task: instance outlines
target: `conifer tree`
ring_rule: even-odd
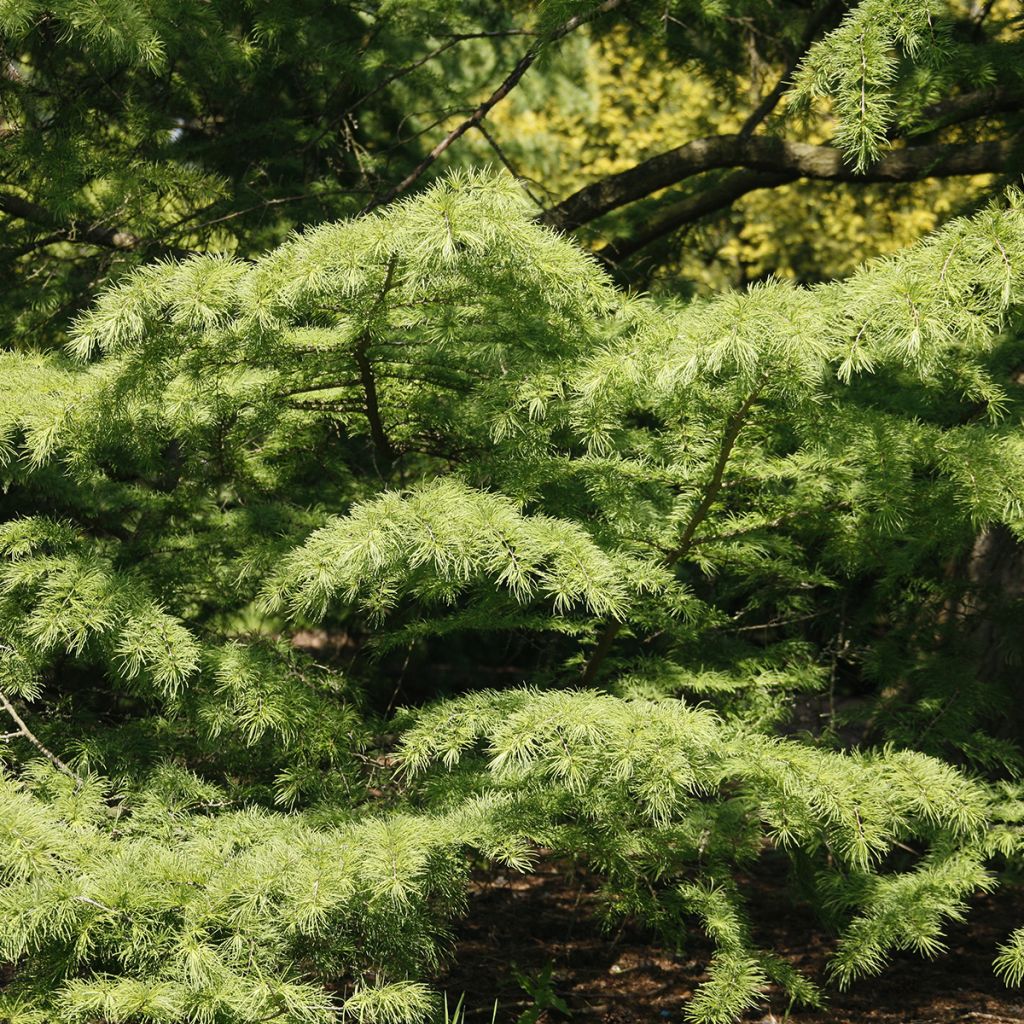
[[[544,215],[512,175],[456,170],[421,188],[439,161],[415,155],[363,213],[289,234],[277,221],[235,254],[128,247],[134,263],[79,314],[59,350],[44,333],[34,346],[17,311],[0,365],[0,718],[5,721],[0,806],[0,1021],[327,1022],[344,1012],[370,1024],[425,1020],[436,1007],[435,981],[467,901],[470,854],[525,872],[543,854],[580,860],[600,881],[608,918],[635,918],[683,943],[700,930],[716,948],[708,979],[684,1010],[698,1024],[734,1021],[775,983],[796,1003],[820,1004],[828,989],[883,970],[894,952],[942,953],[944,928],[1024,854],[1020,738],[997,728],[1008,680],[969,674],[971,642],[958,610],[971,602],[938,567],[969,557],[980,530],[1024,534],[1022,401],[1010,372],[1022,359],[1024,196],[1012,187],[908,249],[867,263],[845,280],[808,286],[772,279],[696,301],[624,292],[595,257],[552,227],[586,223],[667,182],[690,152],[586,185]],[[943,153],[884,148],[908,126],[936,116],[922,81],[953,90],[955,111],[978,110],[965,53],[1007,58],[1017,43],[957,35],[963,24],[934,2],[866,3],[811,32],[793,100],[831,99],[840,117],[835,148],[746,133],[707,150],[820,171],[825,158],[863,178],[948,157],[959,171],[1011,168],[1015,108],[998,106],[1009,126],[996,138],[939,142]],[[64,33],[62,46],[99,46],[135,69],[162,66],[165,48],[190,38],[162,7],[110,5],[4,6],[5,33]],[[807,978],[757,940],[739,873],[768,854],[790,862],[804,897],[841,935],[826,978]],[[796,704],[836,690],[839,659],[888,687],[858,745],[847,742],[834,715],[808,734],[791,729]],[[614,12],[616,4],[550,3],[536,12],[520,77],[570,32]],[[246,59],[245,37],[217,36],[218,3],[195,56],[217,75],[216,46]],[[996,971],[1011,985],[1024,977],[1024,930],[991,951]],[[718,28],[747,5],[684,5],[675,13]],[[65,212],[106,196],[83,158]],[[422,10],[431,29],[476,31],[444,4]],[[287,12],[255,36],[273,42],[303,23]],[[701,60],[725,60],[736,41],[721,30]],[[203,95],[205,78],[170,75],[168,87]],[[158,192],[144,189],[132,216],[164,209]],[[337,644],[335,659],[304,641],[316,629]],[[18,266],[28,274],[38,238],[25,238]],[[132,147],[117,114],[108,145]],[[56,189],[57,155],[34,180]]]
[[[449,920],[462,909],[467,849],[527,869],[539,846],[585,858],[606,880],[609,912],[639,916],[668,931],[702,926],[718,947],[710,980],[687,1009],[694,1021],[730,1021],[772,981],[812,1003],[819,991],[769,951],[753,946],[734,869],[770,845],[794,857],[844,931],[831,971],[838,984],[882,968],[892,949],[940,950],[942,927],[1019,847],[1010,791],[994,792],[938,760],[905,747],[850,754],[773,734],[794,693],[823,682],[814,650],[795,642],[742,643],[734,624],[805,613],[814,592],[837,585],[872,549],[997,521],[1019,531],[1024,462],[991,361],[1024,288],[1024,206],[1019,194],[842,283],[807,290],[774,283],[692,306],[663,306],[617,291],[589,257],[530,218],[513,180],[460,175],[374,215],[306,231],[254,263],[211,257],[159,262],[136,272],[79,319],[65,356],[3,356],[6,503],[17,507],[3,528],[4,701],[15,732],[3,814],[2,955],[17,971],[3,998],[10,1020],[328,1020],[337,978],[352,1013],[394,1022],[423,1015]],[[440,646],[485,631],[533,641],[532,685],[446,697],[390,725],[382,717],[398,649],[427,671]],[[343,672],[323,666],[286,642],[297,629],[316,622],[347,634],[356,656]],[[929,421],[928,410],[984,402],[988,418],[958,426]],[[378,780],[374,751],[400,726],[395,781]],[[1019,973],[1019,935],[998,954],[1010,981]],[[900,411],[902,391],[919,397],[915,415]],[[895,850],[914,849],[913,862],[892,867]]]

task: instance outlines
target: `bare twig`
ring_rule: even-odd
[[[411,187],[423,174],[453,143],[470,129],[479,125],[489,112],[514,89],[528,69],[536,62],[545,44],[562,38],[593,19],[618,7],[627,0],[606,0],[589,13],[574,16],[532,46],[521,58],[495,91],[474,110],[469,116],[447,134],[407,176],[382,195],[372,200],[361,212],[366,213],[391,201]]]
[[[507,170],[519,181],[529,197],[543,212],[546,208],[545,204],[530,188],[525,177],[519,173],[486,126],[482,121],[476,125],[477,129],[486,140]]]
[[[406,76],[460,43],[469,40],[477,39],[535,35],[536,33],[523,29],[510,29],[491,31],[453,34],[445,36],[446,42],[412,63],[403,66],[380,81],[375,86],[352,103],[344,112],[343,117],[352,113],[361,105],[394,82]]]
[[[90,905],[109,913],[117,913],[117,911],[110,907],[92,898],[83,895],[79,895],[74,898],[79,901]]]
[[[22,718],[4,693],[0,690],[0,703],[14,722],[18,729],[16,734],[7,734],[11,736],[19,734],[38,750],[58,769],[73,779],[80,787],[84,781],[60,758],[38,739]]]

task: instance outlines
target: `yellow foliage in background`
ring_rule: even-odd
[[[630,41],[622,27],[597,38],[579,37],[550,67],[494,110],[488,119],[489,132],[517,173],[528,180],[536,197],[550,204],[591,182],[627,169],[646,158],[698,137],[737,132],[761,95],[770,88],[778,71],[767,68],[756,90],[749,81],[738,81],[732,96],[692,66],[674,63],[666,52],[645,51]],[[771,275],[808,281],[846,276],[867,258],[908,246],[984,190],[988,175],[969,179],[930,180],[904,185],[843,185],[806,181],[748,194],[730,209],[678,234],[659,255],[645,286],[684,282],[697,291],[711,291]],[[629,213],[617,214],[580,239],[596,247],[627,225]],[[802,131],[806,142],[824,142],[832,134],[827,113]],[[496,159],[482,138],[473,142],[477,158]]]

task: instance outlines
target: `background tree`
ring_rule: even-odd
[[[746,237],[763,238],[785,230],[786,245],[736,252],[749,279],[777,270],[820,279],[848,271],[862,258],[937,225],[906,207],[953,213],[980,190],[908,193],[896,184],[989,172],[993,193],[1014,173],[1021,104],[1019,5],[1007,0],[974,8],[945,3],[909,3],[843,20],[843,4],[649,3],[467,5],[460,3],[350,5],[126,2],[46,4],[11,0],[0,15],[6,72],[0,84],[0,114],[5,122],[0,209],[9,224],[3,257],[14,286],[5,290],[6,319],[30,345],[55,339],[97,286],[141,259],[182,251],[258,252],[297,226],[348,214],[465,159],[508,163],[531,178],[548,223],[579,231],[610,260],[643,270],[629,279],[643,284],[677,253],[663,241],[696,224],[721,225],[721,211],[761,209]],[[815,213],[858,196],[879,222],[818,259],[824,238],[838,233]],[[721,250],[714,286],[735,279],[736,258],[714,228],[702,251]],[[558,109],[541,139],[523,113]],[[793,194],[793,180],[807,200],[759,200],[762,189]],[[802,66],[797,103],[785,91]],[[814,97],[833,97],[838,121]],[[689,255],[686,276],[701,276]],[[831,30],[829,49],[813,48]],[[503,127],[517,110],[511,139]],[[813,100],[810,122],[798,119]],[[805,62],[809,52],[834,56]]]

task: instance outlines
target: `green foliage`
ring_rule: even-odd
[[[13,968],[1,1011],[11,1020],[317,1022],[342,1012],[383,1024],[428,1018],[436,1008],[429,985],[450,945],[449,922],[466,908],[467,852],[527,870],[542,847],[582,861],[602,878],[608,917],[639,917],[681,942],[698,927],[717,947],[709,979],[686,1009],[698,1024],[732,1021],[776,983],[796,1002],[820,1002],[817,986],[755,941],[738,874],[762,855],[789,862],[842,937],[830,971],[839,984],[879,970],[894,950],[940,951],[943,927],[1021,851],[1017,797],[941,758],[967,738],[957,730],[937,752],[884,743],[844,749],[836,734],[780,735],[798,696],[835,679],[833,636],[793,627],[825,617],[845,628],[840,595],[861,586],[901,614],[941,561],[969,549],[979,526],[1024,533],[1020,399],[1000,370],[1020,353],[1016,329],[1024,296],[1024,200],[1016,191],[901,254],[869,264],[845,281],[806,288],[774,281],[691,304],[625,294],[572,242],[534,223],[515,180],[465,172],[373,214],[307,230],[253,261],[209,255],[157,262],[130,273],[78,319],[64,355],[5,353],[0,368],[5,448],[0,546],[1,691],[12,723],[0,804],[0,958]],[[1020,975],[1012,939],[997,964],[1010,982]],[[315,627],[338,644],[335,658],[308,642]],[[493,686],[494,657],[516,674]],[[989,723],[975,715],[963,727],[983,736]]]
[[[320,619],[333,599],[353,604],[360,596],[373,616],[383,619],[406,597],[426,606],[436,601],[452,604],[474,584],[486,590],[496,586],[524,605],[537,597],[548,600],[557,614],[579,604],[597,615],[624,615],[632,576],[651,591],[668,582],[631,559],[610,557],[579,526],[542,516],[524,517],[508,499],[469,488],[456,481],[442,479],[431,482],[405,496],[391,492],[355,508],[346,519],[333,520],[287,557],[270,585],[269,606],[274,609],[284,602],[297,611]]]
[[[1003,978],[1007,985],[1018,986],[1024,981],[1024,929],[1017,929],[1010,937],[1006,943],[1000,947],[1000,951],[995,963],[997,973]]]
[[[284,240],[292,229],[354,214],[419,163],[435,144],[434,131],[452,127],[452,112],[473,109],[534,42],[542,59],[522,86],[535,108],[555,97],[555,119],[537,130],[530,109],[492,139],[470,133],[436,165],[509,161],[526,174],[542,172],[539,202],[712,129],[734,133],[757,102],[755,92],[799,57],[802,37],[833,22],[829,5],[765,4],[756,0],[631,0],[628,18],[589,0],[546,0],[500,5],[442,0],[371,3],[282,0],[256,6],[227,0],[6,0],[0,7],[0,45],[12,71],[0,80],[4,138],[0,203],[6,230],[0,261],[10,278],[0,302],[10,346],[24,350],[58,345],[66,326],[104,284],[157,257],[200,251],[252,257]],[[944,125],[930,106],[981,89],[1020,91],[1020,50],[1007,0],[986,7],[980,18],[953,0],[865,1],[811,49],[797,82],[796,106],[827,96],[840,118],[834,141],[861,166],[875,158],[893,134],[927,134]],[[778,214],[754,214],[754,233],[783,224],[791,242],[769,261],[758,242],[740,241],[743,262],[825,277],[811,216],[821,204],[850,206],[850,192],[807,201],[797,185]],[[546,36],[572,19],[583,19],[614,64],[592,89],[591,68],[580,65],[582,32],[553,44]],[[922,231],[899,192],[872,192],[871,235],[887,230],[887,216],[902,226],[900,238]],[[634,61],[653,63],[667,109],[648,125],[649,98],[619,68]],[[722,254],[713,279],[745,280],[732,272],[736,239],[724,242],[716,226],[698,247]],[[852,258],[835,245],[828,260],[844,269],[886,240],[857,238]],[[937,196],[943,210],[977,198],[976,187]],[[862,218],[856,204],[833,231]],[[829,134],[827,119],[817,118],[811,135]],[[698,260],[686,260],[687,274],[707,273]],[[969,137],[971,130],[955,125],[951,141]]]
[[[647,886],[656,902],[643,908],[655,920],[683,910],[696,915],[717,948],[710,979],[686,1009],[699,1022],[731,1021],[756,1002],[769,977],[781,983],[796,1000],[815,1004],[820,998],[813,986],[751,943],[741,895],[729,881],[737,867],[757,856],[766,843],[795,854],[828,854],[817,882],[828,902],[856,909],[832,967],[840,982],[880,969],[889,950],[907,948],[934,954],[943,918],[961,915],[964,895],[991,884],[977,846],[987,819],[983,792],[946,765],[912,752],[884,751],[876,755],[844,755],[727,728],[709,712],[672,701],[624,700],[586,691],[545,693],[507,691],[447,701],[422,717],[403,739],[402,760],[414,772],[436,761],[451,770],[482,744],[485,761],[468,760],[467,768],[505,790],[520,806],[524,833],[537,820],[544,829],[530,838],[561,853],[582,853],[609,875],[611,901]],[[876,869],[898,847],[917,842],[931,849],[914,870],[882,875]],[[671,881],[688,875],[697,879],[671,887]]]
[[[1024,860],[1016,600],[996,592],[979,567],[990,547],[1024,538],[1021,320],[1024,301],[1024,198],[1004,180],[927,193],[876,186],[865,203],[900,220],[893,237],[817,237],[862,201],[842,182],[759,195],[772,246],[709,226],[690,237],[685,261],[654,253],[658,296],[624,293],[586,251],[536,221],[555,199],[701,135],[798,131],[797,146],[829,142],[864,171],[892,144],[1013,142],[1023,66],[1013,11],[934,0],[864,0],[852,8],[730,0],[523,3],[175,0],[0,0],[0,213],[4,214],[0,448],[0,1022],[194,1024],[461,1021],[434,993],[474,862],[528,871],[547,850],[597,877],[607,922],[636,918],[681,947],[699,930],[715,947],[708,978],[683,1011],[695,1024],[725,1024],[758,1005],[773,985],[793,1003],[821,1006],[825,988],[879,972],[896,951],[941,954],[944,927]],[[795,891],[841,938],[825,978],[812,980],[762,944],[742,878],[760,857],[789,870]],[[511,97],[442,153],[434,145],[510,73],[537,58]],[[601,241],[663,209],[655,193],[586,229]],[[675,184],[665,201],[711,195],[734,169],[714,165]],[[1007,984],[1024,981],[1024,930],[992,953]],[[520,980],[535,1006],[565,1013],[550,970]],[[745,287],[691,302],[679,265],[708,286],[723,276]],[[909,249],[900,246],[970,200],[974,207]],[[530,184],[475,169],[487,161],[541,176]],[[415,168],[415,189],[384,207],[373,203]],[[632,79],[653,64],[659,109]],[[782,103],[754,127],[746,118],[773,94]],[[972,110],[979,96],[996,97],[995,120]]]
[[[463,864],[452,852],[453,827],[444,821],[402,817],[326,827],[250,809],[216,813],[220,795],[191,776],[164,769],[140,795],[126,803],[92,778],[81,785],[37,767],[27,785],[4,780],[3,898],[0,902],[4,960],[23,963],[16,984],[5,995],[5,1009],[24,1002],[23,993],[47,994],[41,1006],[61,1020],[89,1019],[98,1012],[111,1020],[259,1020],[274,1014],[298,1021],[333,1020],[336,1003],[310,976],[310,971],[386,969],[397,981],[362,989],[351,999],[353,1013],[373,1009],[373,1019],[396,1021],[418,1016],[430,1005],[422,985],[400,980],[402,971],[434,961],[432,905],[441,897],[458,905]]]
[[[942,21],[948,5],[930,0],[904,0],[896,3],[868,0],[849,12],[838,29],[813,47],[801,66],[795,96],[798,102],[822,96],[832,97],[839,123],[835,141],[861,171],[878,158],[896,116],[895,92],[901,55],[915,62],[933,65],[951,60],[949,26]]]

